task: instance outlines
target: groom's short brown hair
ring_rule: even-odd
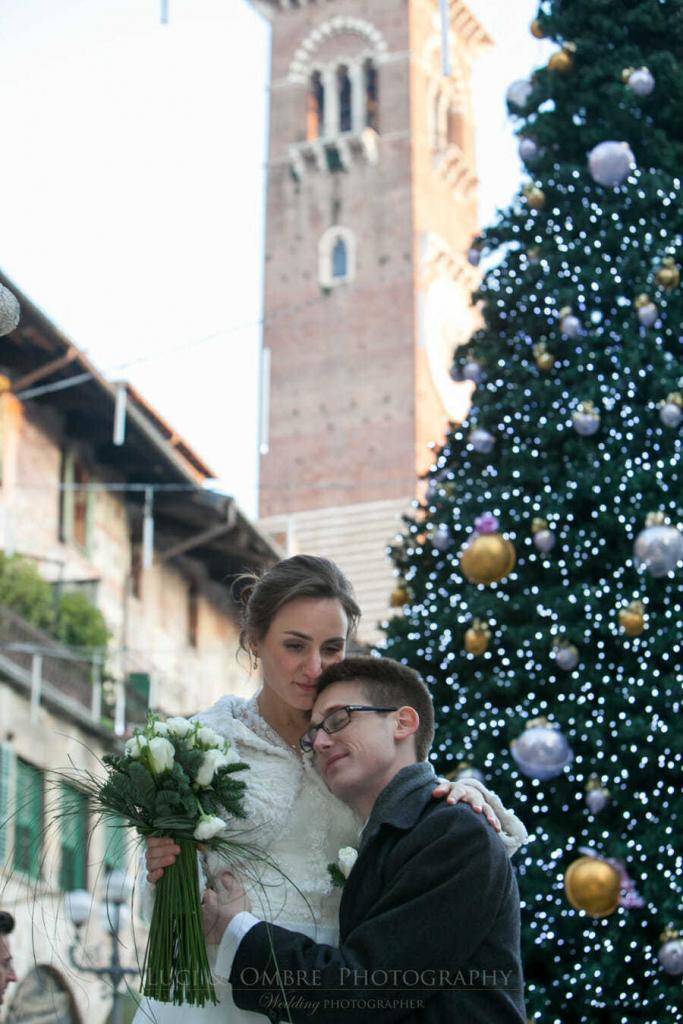
[[[380,705],[410,706],[418,713],[420,721],[415,737],[417,760],[426,761],[434,736],[434,713],[431,694],[418,672],[389,658],[367,657],[348,657],[331,665],[322,672],[317,684],[317,696],[335,682],[356,682],[361,685],[368,700]]]

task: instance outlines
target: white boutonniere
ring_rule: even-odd
[[[343,887],[358,857],[358,851],[352,847],[344,847],[339,850],[337,861],[328,865],[328,871],[335,886]]]

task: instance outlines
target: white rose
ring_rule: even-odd
[[[216,770],[229,762],[224,753],[217,749],[211,749],[206,751],[203,757],[202,763],[196,775],[196,781],[199,786],[205,788],[211,785]]]
[[[223,737],[213,730],[205,726],[198,728],[196,736],[197,743],[202,746],[208,748],[222,748],[224,743]]]
[[[164,737],[169,735],[170,730],[169,729],[167,723],[160,721],[155,721],[153,725],[153,730],[156,735]]]
[[[138,759],[141,755],[145,747],[147,747],[148,743],[147,739],[141,734],[136,734],[127,741],[124,748],[126,755],[134,759]]]
[[[193,723],[187,719],[182,717],[172,717],[167,719],[165,724],[172,735],[181,738],[185,737],[193,730]]]
[[[339,850],[337,864],[344,878],[348,878],[351,871],[358,857],[358,852],[355,848],[349,847],[344,847]]]
[[[227,824],[220,817],[214,816],[203,816],[196,827],[193,834],[196,839],[201,840],[209,840],[227,828]]]
[[[174,762],[175,750],[172,743],[168,740],[162,737],[155,737],[149,741],[149,759],[152,772],[157,775],[172,769]]]

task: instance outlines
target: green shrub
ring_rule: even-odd
[[[4,552],[0,552],[0,604],[10,608],[32,625],[52,632],[55,621],[55,613],[53,593],[50,584],[41,577],[37,569],[31,562],[17,555],[7,556]]]
[[[100,610],[94,606],[84,594],[76,591],[63,593],[57,605],[54,635],[62,642],[70,646],[90,649],[105,648],[111,635],[105,619]]]
[[[69,646],[88,649],[106,648],[110,635],[105,618],[96,606],[80,591],[64,592],[57,602],[52,585],[44,580],[33,563],[19,555],[8,556],[0,550],[0,605],[8,607],[27,622],[44,630],[63,643]]]

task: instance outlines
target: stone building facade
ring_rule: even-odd
[[[431,462],[429,443],[440,440],[449,421],[464,418],[470,385],[456,384],[448,374],[454,348],[468,338],[477,320],[469,298],[478,278],[466,255],[478,223],[471,85],[471,62],[490,40],[462,0],[449,0],[448,67],[445,75],[438,0],[254,0],[272,24],[272,72],[265,275],[265,410],[260,483],[261,526],[295,550],[334,555],[352,577],[365,614],[364,639],[376,638],[375,623],[386,615],[393,576],[384,552],[418,490],[418,479]],[[358,544],[372,552],[358,559]]]
[[[76,787],[52,773],[77,768],[97,771],[99,758],[117,747],[150,707],[168,714],[190,714],[226,693],[249,694],[254,690],[245,660],[238,660],[238,606],[229,584],[240,572],[270,566],[279,554],[229,497],[208,490],[211,470],[136,391],[112,386],[15,286],[0,275],[0,281],[18,296],[23,314],[18,328],[0,341],[0,549],[34,566],[56,595],[79,590],[104,614],[111,636],[106,653],[70,649],[8,607],[0,605],[0,908],[14,913],[18,927],[11,938],[19,981],[2,1010],[11,1023],[75,1024],[79,1020],[106,1021],[112,1002],[106,986],[74,969],[68,951],[74,935],[63,908],[65,891],[86,888],[100,904],[109,870],[120,867],[134,874],[137,856],[132,838],[98,823]],[[86,957],[107,963],[109,939],[98,911],[93,913],[83,937]],[[131,966],[142,961],[145,929],[129,915],[122,932],[121,958]],[[66,803],[74,811],[62,823],[55,818]]]

